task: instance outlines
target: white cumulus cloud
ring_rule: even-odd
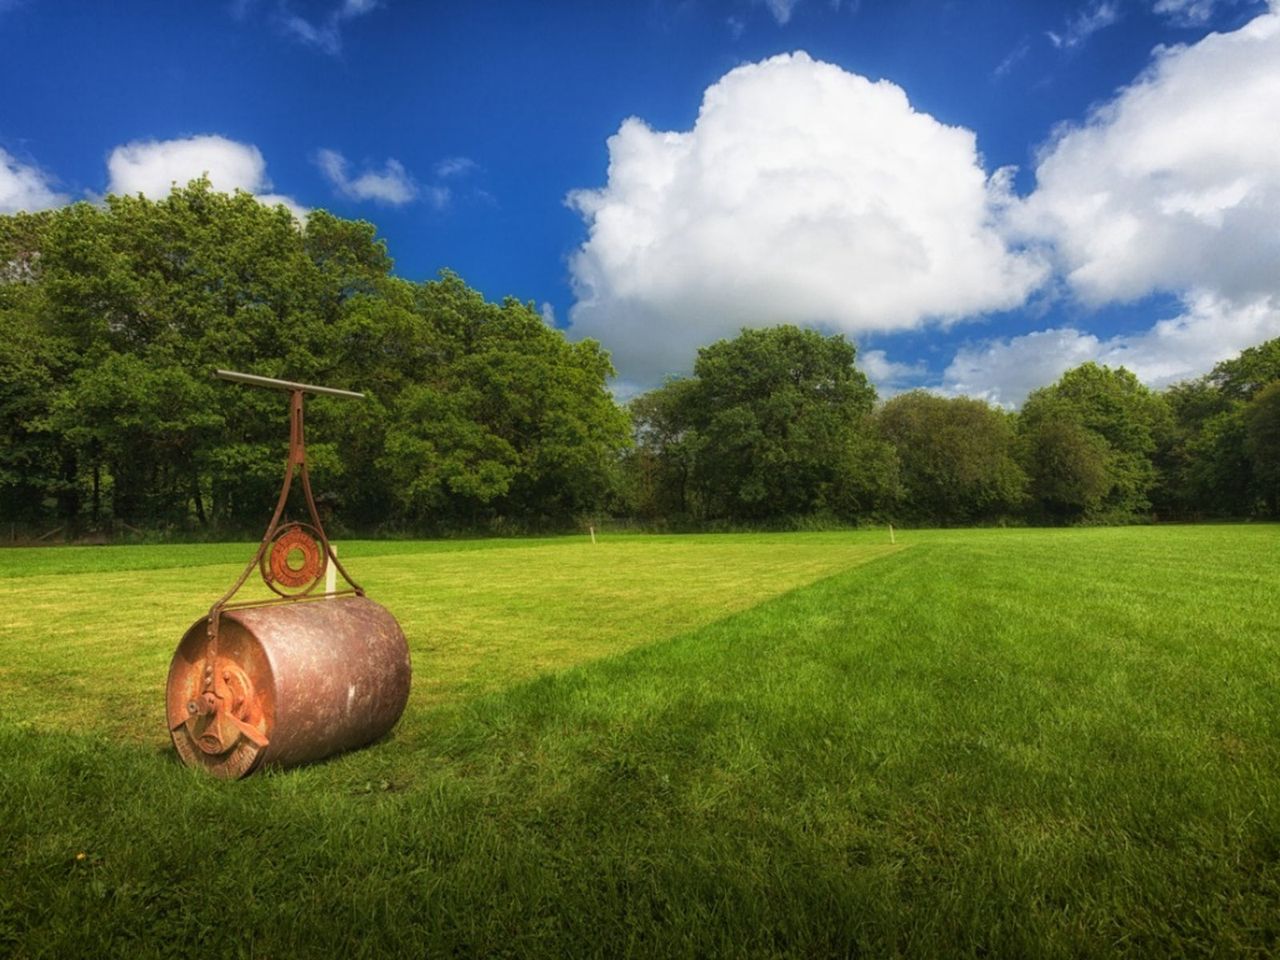
[[[54,190],[51,176],[35,165],[23,163],[0,147],[0,214],[12,214],[20,211],[33,212],[59,206],[68,202],[69,197]]]
[[[1090,360],[1113,367],[1125,366],[1150,387],[1160,388],[1207,372],[1213,365],[1263,341],[1280,335],[1280,296],[1264,296],[1239,305],[1206,290],[1187,294],[1181,315],[1161,321],[1145,332],[1102,338],[1074,328],[1051,329],[963,348],[958,351],[943,375],[943,392],[980,397],[1005,406],[1019,405],[1030,391],[1053,382],[1066,370]]]
[[[203,135],[179,139],[135,141],[116,147],[108,157],[108,192],[127,195],[140,194],[152,199],[162,199],[168,196],[175,185],[180,187],[206,174],[215,190],[226,192],[241,190],[254,194],[259,201],[267,205],[283,204],[299,219],[305,218],[307,210],[290,197],[272,193],[264,158],[256,146],[235,141],[216,135]]]
[[[1037,188],[1016,215],[1020,227],[1052,244],[1072,289],[1088,303],[1138,299],[1151,292],[1209,288],[1239,300],[1274,291],[1280,286],[1280,61],[1280,13],[1262,15],[1234,33],[1209,35],[1195,45],[1160,49],[1145,74],[1078,125],[1065,128],[1042,153],[1036,170]]]
[[[352,200],[370,200],[393,206],[401,206],[414,200],[418,194],[417,187],[401,163],[394,159],[387,160],[382,171],[368,170],[352,178],[348,173],[348,162],[339,152],[329,149],[322,149],[317,152],[315,160],[321,171],[340,195]]]
[[[1150,68],[1079,124],[1063,127],[1038,157],[1035,191],[1024,201],[1011,202],[1007,219],[1021,235],[1044,243],[1070,289],[1086,306],[1135,301],[1153,293],[1174,294],[1182,300],[1183,312],[1138,333],[1104,338],[1076,328],[1050,329],[968,347],[958,352],[943,376],[943,389],[1012,404],[1086,359],[1128,368],[1154,388],[1199,375],[1240,350],[1280,334],[1280,26],[1280,4],[1232,33],[1212,33],[1193,45],[1156,49]],[[1157,3],[1156,12],[1194,14],[1197,3]]]
[[[823,326],[847,333],[900,330],[1020,305],[1045,274],[1039,258],[1009,248],[995,223],[1009,200],[1007,173],[989,177],[982,167],[973,133],[914,110],[901,88],[887,81],[875,82],[799,52],[736,68],[707,90],[692,131],[657,132],[637,118],[628,119],[610,140],[608,182],[602,189],[574,191],[567,200],[589,226],[588,240],[570,259],[576,302],[569,315],[575,332],[602,340],[626,378],[648,382],[690,366],[696,347],[746,327],[789,322]]]

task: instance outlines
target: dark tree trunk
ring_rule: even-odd
[[[208,527],[208,522],[202,498],[199,474],[198,470],[193,466],[191,474],[192,494],[198,519],[202,527]]]
[[[79,510],[79,491],[77,483],[78,471],[77,459],[73,453],[67,453],[63,456],[61,468],[61,482],[58,496],[59,514],[67,521],[75,520]]]

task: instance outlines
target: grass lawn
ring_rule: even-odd
[[[342,543],[349,570],[401,620],[414,656],[414,690],[402,722],[384,743],[313,766],[224,784],[177,765],[163,726],[163,678],[178,638],[236,576],[251,547],[229,545],[0,550],[0,955],[31,956],[592,955],[1273,956],[1280,954],[1280,526],[900,532],[894,548],[883,533],[586,538],[456,543]]]

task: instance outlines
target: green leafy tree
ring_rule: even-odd
[[[73,364],[71,344],[56,335],[47,319],[42,253],[52,214],[0,216],[0,463],[0,516],[9,520],[38,521],[49,505],[57,503],[64,518],[78,511],[77,465],[74,450],[60,437],[44,428],[57,385]]]
[[[595,341],[568,342],[561,333],[548,327],[533,307],[510,299],[500,306],[460,294],[452,277],[445,277],[440,293],[447,309],[432,312],[446,351],[430,382],[407,388],[394,408],[381,467],[393,480],[401,508],[411,517],[457,517],[467,523],[487,522],[499,516],[520,517],[531,523],[556,522],[600,509],[614,488],[618,458],[629,443],[629,420],[606,389],[613,365]]]
[[[659,388],[633,399],[628,407],[634,423],[634,448],[629,452],[623,467],[624,481],[627,485],[624,502],[627,512],[646,518],[686,521],[700,514],[693,479],[700,438],[693,426],[693,405],[698,387],[696,380],[675,377]]]
[[[0,217],[0,374],[0,507],[8,518],[38,518],[55,505],[65,517],[106,515],[133,524],[211,523],[241,529],[259,525],[279,482],[287,440],[288,402],[279,394],[213,382],[210,371],[221,366],[288,379],[362,388],[366,403],[317,398],[308,401],[309,453],[316,490],[340,506],[343,519],[360,526],[426,521],[444,526],[503,517],[531,523],[597,508],[612,488],[629,421],[605,388],[611,363],[595,342],[570,343],[523,304],[491,304],[452,274],[418,285],[391,276],[392,262],[372,225],[315,211],[301,224],[283,207],[266,207],[246,193],[222,194],[200,179],[160,200],[112,196],[102,205],[76,204],[35,217]]]
[[[851,509],[866,509],[885,477],[892,452],[872,437],[869,419],[876,392],[854,365],[856,349],[841,336],[826,336],[790,325],[760,330],[744,330],[738,337],[701,348],[695,365],[693,386],[682,389],[689,454],[692,458],[690,482],[706,516],[753,520],[827,512],[848,516]]]
[[[1252,472],[1259,498],[1263,501],[1270,516],[1280,516],[1280,378],[1254,393],[1242,414],[1245,436],[1245,449],[1251,461]]]
[[[1277,513],[1279,339],[1246,350],[1195,381],[1153,395],[1128,372],[1086,364],[1032,395],[1016,419],[977,401],[908,393],[873,413],[875,392],[854,366],[855,348],[843,339],[787,326],[748,331],[700,350],[692,377],[674,380],[620,408],[607,389],[613,366],[595,341],[570,342],[520,301],[491,302],[448,271],[426,284],[393,277],[389,253],[372,225],[313,211],[303,222],[244,193],[222,194],[200,179],[158,201],[135,195],[0,219],[0,518],[18,520],[256,528],[274,496],[286,448],[287,402],[278,394],[215,383],[208,376],[215,366],[363,389],[367,401],[309,400],[309,455],[317,493],[339,508],[338,526],[558,526],[613,506],[656,521],[761,520],[818,515],[851,520],[891,510],[909,519],[938,522],[984,521],[1017,510],[1026,487],[1031,515],[1062,521]]]
[[[1087,363],[1066,372],[1058,382],[1030,394],[1019,416],[1033,489],[1042,510],[1061,519],[1123,519],[1141,516],[1152,507],[1149,496],[1159,480],[1153,457],[1162,441],[1172,432],[1172,420],[1164,398],[1148,389],[1128,370]],[[1074,450],[1083,458],[1079,470],[1070,470],[1062,457],[1067,450]],[[1105,473],[1105,490],[1096,481],[1099,466]],[[1060,482],[1053,479],[1055,470],[1063,469]]]
[[[1280,378],[1280,338],[1276,338],[1244,350],[1238,356],[1218,363],[1205,379],[1228,401],[1248,401],[1256,394]]]
[[[946,398],[916,390],[890,399],[879,409],[876,420],[881,433],[894,447],[900,467],[900,512],[914,520],[947,523],[966,523],[1008,515],[1020,508],[1026,496],[1027,477],[1017,459],[1016,438],[1012,416],[972,398]]]
[[[1249,516],[1257,512],[1259,503],[1272,504],[1267,468],[1256,466],[1257,451],[1266,449],[1266,443],[1251,442],[1246,415],[1254,400],[1280,378],[1280,337],[1243,351],[1240,355],[1217,364],[1208,375],[1173,387],[1166,393],[1174,424],[1171,441],[1161,457],[1164,479],[1163,499],[1168,513],[1194,518],[1206,516]]]
[[[280,398],[252,391],[213,387],[207,381],[214,366],[248,367],[269,375],[314,376],[324,368],[326,322],[315,294],[317,269],[303,247],[304,232],[285,209],[264,207],[248,194],[217,194],[206,181],[198,181],[158,202],[139,197],[109,197],[103,207],[78,204],[53,212],[40,249],[41,318],[52,338],[67,344],[68,363],[51,398],[47,427],[72,445],[82,486],[110,486],[114,516],[134,522],[178,518],[191,509],[197,518],[208,519],[206,495],[212,495],[212,512],[234,524],[258,515],[282,460]]]
[[[108,353],[99,361],[83,365],[56,396],[47,424],[77,449],[80,461],[92,470],[92,509],[94,518],[101,513],[102,480],[104,472],[112,479],[112,516],[134,523],[149,519],[182,520],[192,504],[201,523],[207,522],[197,451],[215,441],[224,423],[213,401],[213,384],[206,378],[196,379],[190,371],[174,364],[155,365],[134,354]]]
[[[1071,419],[1064,417],[1046,417],[1035,422],[1028,430],[1030,452],[1030,492],[1050,516],[1067,519],[1073,519],[1098,514],[1113,484],[1109,468],[1110,452],[1104,439]]]
[[[1184,439],[1181,444],[1182,458],[1175,480],[1180,486],[1182,514],[1196,518],[1207,516],[1246,516],[1251,513],[1255,498],[1252,471],[1246,447],[1246,432],[1243,417],[1243,404],[1239,401],[1229,401],[1225,408],[1203,419],[1182,427]]]

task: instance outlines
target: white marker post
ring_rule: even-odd
[[[896,541],[893,526],[891,523],[888,526],[889,535],[891,544],[896,544]]]
[[[594,529],[594,525],[589,525],[589,530],[591,538],[593,545],[597,543]]]
[[[337,549],[336,545],[330,542],[329,546],[332,552],[332,556],[326,566],[326,583],[325,590],[327,598],[331,598],[336,590],[336,565],[334,562],[337,556]]]

